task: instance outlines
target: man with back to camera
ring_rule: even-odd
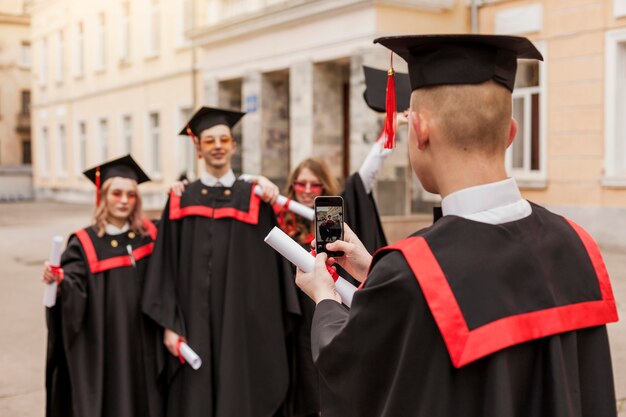
[[[376,40],[408,61],[412,92],[408,142],[411,167],[427,191],[442,195],[442,217],[432,225],[395,244],[381,250],[371,257],[347,227],[344,240],[326,245],[329,251],[344,251],[345,257],[327,260],[326,254],[317,255],[314,273],[298,272],[297,283],[317,304],[312,327],[312,352],[326,389],[322,395],[323,416],[396,417],[429,416],[615,417],[616,407],[606,323],[618,320],[609,278],[596,243],[580,226],[522,198],[514,179],[507,177],[503,156],[517,133],[517,123],[512,117],[512,95],[518,58],[543,59],[534,46],[525,38],[482,35],[427,35],[380,38]],[[342,306],[325,263],[337,263],[363,282],[348,311]]]
[[[169,387],[166,416],[175,417],[227,417],[234,416],[271,417],[283,415],[289,384],[289,374],[286,339],[290,317],[300,312],[290,266],[262,240],[277,222],[271,206],[260,201],[253,191],[253,184],[236,179],[231,167],[231,160],[237,149],[231,130],[244,113],[203,107],[192,118],[181,134],[193,136],[197,151],[206,164],[200,179],[188,185],[181,195],[172,190],[164,212],[146,280],[143,301],[143,311],[164,328],[164,343],[172,355],[165,370],[169,381]],[[183,340],[202,358],[202,366],[197,370],[179,363],[179,347]]]

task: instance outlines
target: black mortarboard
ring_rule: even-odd
[[[366,104],[373,110],[379,112],[385,112],[386,108],[386,92],[388,77],[388,71],[376,69],[367,66],[363,66],[365,78],[366,89],[363,94]],[[409,108],[411,88],[408,74],[404,73],[395,72],[396,100],[396,107],[399,111],[403,111]]]
[[[521,37],[493,35],[417,35],[376,38],[373,43],[379,43],[388,48],[408,62],[411,90],[430,86],[460,84],[479,84],[492,79],[512,91],[514,86],[518,58],[543,60],[542,55],[528,39]]]
[[[126,156],[109,161],[95,167],[89,169],[83,172],[86,177],[96,185],[96,206],[99,206],[100,202],[100,193],[101,185],[108,179],[115,177],[119,177],[133,179],[139,184],[151,180],[129,154]]]
[[[108,179],[114,177],[121,177],[135,180],[138,184],[151,180],[129,154],[123,157],[109,161],[100,165],[89,169],[83,172],[86,177],[95,184],[98,185],[97,172],[100,171],[100,183],[104,183]]]
[[[232,129],[246,113],[241,112],[207,107],[202,107],[196,112],[181,131],[178,135],[189,135],[186,128],[189,126],[196,137],[200,136],[201,132],[214,126],[223,124]]]

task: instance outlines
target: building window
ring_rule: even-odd
[[[613,8],[614,13],[614,17],[618,18],[621,17],[626,16],[626,0],[612,0],[614,1]]]
[[[41,170],[40,168],[41,175],[45,177],[49,175],[49,157],[50,153],[49,151],[50,147],[49,145],[48,128],[43,126],[41,134],[41,150],[39,156],[40,156]]]
[[[131,15],[130,2],[125,2],[121,4],[122,11],[120,23],[120,62],[124,63],[128,63],[130,61],[131,51]]]
[[[145,0],[148,2],[147,25],[147,38],[146,36],[147,45],[146,56],[151,57],[159,54],[160,47],[160,7],[159,0]]]
[[[57,156],[57,172],[59,176],[65,176],[67,172],[67,167],[66,150],[67,150],[65,125],[59,125],[58,131]]]
[[[32,164],[32,156],[31,141],[29,137],[28,139],[24,139],[22,142],[22,164],[24,164],[28,165]]]
[[[132,129],[132,117],[129,115],[125,115],[122,120],[122,148],[125,154],[129,154],[132,153],[132,138],[133,134]]]
[[[42,87],[47,83],[47,64],[48,60],[47,39],[43,37],[41,44],[41,60],[40,65],[39,82]]]
[[[98,20],[96,44],[96,70],[104,70],[106,63],[106,22],[104,13],[100,13],[98,16]]]
[[[78,125],[77,158],[77,168],[76,173],[78,176],[82,176],[82,172],[86,169],[87,163],[87,127],[85,122],[80,122]]]
[[[180,176],[184,174],[190,179],[195,179],[196,150],[194,143],[189,136],[183,135],[178,136],[178,170],[177,175]],[[184,126],[191,117],[192,113],[192,108],[181,108],[179,114],[179,121],[178,126]]]
[[[31,53],[31,43],[27,41],[23,41],[22,40],[21,45],[20,64],[22,68],[30,69],[32,60]]]
[[[21,114],[25,115],[30,114],[31,95],[30,90],[22,90],[21,95],[21,104],[20,111],[21,109]]]
[[[100,150],[99,161],[102,162],[106,161],[108,157],[108,123],[106,119],[101,119],[99,122],[99,140]]]
[[[605,130],[606,134],[605,147],[605,177],[602,182],[608,186],[626,186],[626,122],[623,116],[626,111],[626,30],[623,29],[607,33],[606,38],[605,77],[606,81],[605,86]]]
[[[513,143],[507,151],[507,168],[510,174],[518,180],[521,186],[544,186],[546,160],[544,138],[544,106],[542,90],[545,76],[542,68],[543,64],[533,60],[519,60],[513,96],[513,116],[518,123],[518,131]]]
[[[187,33],[192,27],[193,20],[192,7],[192,0],[182,0],[178,2],[178,16],[179,24],[178,37],[177,42],[178,46],[185,46],[189,44],[189,40],[187,37]]]
[[[56,78],[55,76],[57,82],[62,82],[64,75],[64,36],[62,31],[60,30],[57,35],[57,42],[56,65]]]
[[[84,27],[82,22],[79,22],[76,29],[76,39],[75,52],[74,56],[75,58],[74,62],[75,74],[78,77],[82,76],[84,72]]]
[[[159,114],[155,112],[149,114],[149,132],[148,137],[150,142],[148,148],[150,152],[150,158],[152,171],[154,176],[160,176],[161,172],[160,138],[160,125]]]

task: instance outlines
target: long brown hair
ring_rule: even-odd
[[[304,168],[309,169],[319,180],[322,184],[323,188],[321,195],[337,195],[340,189],[339,184],[331,172],[328,166],[323,160],[316,158],[307,158],[300,163],[291,173],[288,178],[286,188],[284,192],[289,199],[295,200],[296,197],[294,187],[294,183]],[[287,222],[295,223],[295,230],[290,233],[291,237],[296,239],[300,244],[309,243],[306,241],[313,229],[312,222],[295,215],[291,211],[284,214]]]
[[[106,220],[109,214],[107,206],[107,196],[114,178],[110,178],[103,182],[100,192],[100,204],[94,209],[94,221],[93,226],[99,237],[103,237],[105,234]],[[144,216],[142,210],[142,204],[141,195],[138,190],[137,184],[135,184],[135,190],[137,193],[137,198],[133,212],[128,216],[129,229],[139,235],[147,235],[148,232],[144,225]]]

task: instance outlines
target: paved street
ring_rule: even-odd
[[[36,417],[44,415],[45,390],[44,386],[45,342],[46,333],[42,303],[43,286],[40,282],[40,275],[43,262],[47,258],[52,236],[59,234],[64,236],[88,223],[91,215],[90,207],[85,206],[51,203],[0,203],[0,263],[2,267],[0,278],[0,367],[0,417]],[[611,275],[622,322],[609,326],[613,355],[618,403],[621,417],[626,417],[626,253],[604,252],[605,260]]]

